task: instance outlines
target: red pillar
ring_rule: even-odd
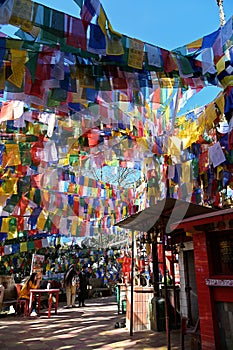
[[[212,308],[210,288],[206,284],[205,279],[210,277],[209,269],[208,254],[207,250],[206,237],[205,232],[199,233],[193,235],[194,251],[195,263],[196,281],[198,297],[198,302],[200,321],[201,338],[202,346],[202,350],[216,350],[215,342],[213,320],[213,313]]]

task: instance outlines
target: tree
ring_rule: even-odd
[[[108,166],[104,166],[100,168],[95,168],[89,169],[87,176],[92,177],[96,180],[102,182],[108,183],[114,185],[118,187],[124,187],[128,188],[132,187],[137,183],[141,176],[141,171],[131,168],[116,167]]]

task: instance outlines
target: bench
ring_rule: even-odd
[[[88,297],[90,298],[95,297],[106,296],[110,296],[112,293],[111,288],[105,287],[101,278],[90,278],[88,287]]]
[[[10,306],[14,306],[13,307],[16,312],[16,303],[17,305],[18,294],[19,290],[17,285],[15,284],[8,286],[8,288],[4,288],[3,293],[3,299],[1,305],[1,312],[5,313],[6,312],[9,310]]]
[[[103,297],[101,296],[105,297],[113,295],[112,294],[112,292],[110,288],[106,287],[98,287],[100,288],[96,287],[98,288],[93,288],[92,291],[92,296],[95,297]]]

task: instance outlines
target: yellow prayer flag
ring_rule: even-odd
[[[98,195],[98,188],[92,188],[92,193],[93,197],[97,197]]]
[[[180,131],[178,135],[180,138],[186,137],[190,136],[189,135],[190,122],[188,121],[187,123],[187,121],[183,123],[183,130]]]
[[[216,104],[218,107],[222,115],[224,112],[225,100],[224,95],[225,94],[221,93],[220,96],[218,96],[215,100]]]
[[[106,51],[107,55],[123,55],[124,53],[124,49],[122,43],[122,36],[121,34],[114,31],[109,21],[108,22],[108,30],[106,38]]]
[[[9,179],[5,179],[3,183],[2,184],[2,189],[5,195],[6,194],[16,194],[18,193],[17,189],[17,185],[18,179],[16,178],[11,178]]]
[[[217,166],[217,172],[216,176],[217,180],[221,180],[221,172],[223,171],[223,167],[221,166]]]
[[[10,218],[2,218],[1,232],[8,232],[9,230],[9,224]]]
[[[24,79],[24,74],[26,58],[26,51],[20,50],[11,49],[11,61],[12,59],[11,66],[12,74],[8,77],[8,81],[15,85],[19,88],[21,87]]]
[[[16,229],[15,231],[11,232],[13,231],[8,231],[7,238],[8,239],[10,240],[13,239],[17,238],[18,234]]]
[[[214,103],[210,103],[207,107],[206,105],[205,112],[206,117],[208,124],[209,122],[212,126],[213,124],[213,123],[217,117],[217,116],[215,108]]]
[[[20,164],[21,164],[20,153],[19,149],[19,145],[17,144],[5,144],[6,154],[6,158],[7,166],[16,166]]]
[[[130,38],[128,38],[129,42],[129,46],[128,63],[129,66],[138,69],[142,69],[144,54],[144,42],[141,41],[136,39]]]
[[[48,213],[43,209],[40,213],[37,220],[37,228],[41,230],[43,230],[48,217]]]
[[[27,252],[28,248],[27,250],[27,242],[23,242],[21,243],[20,244],[20,252]]]
[[[198,126],[196,121],[195,121],[191,123],[190,124],[190,134],[193,134],[197,132]],[[198,136],[197,134],[196,136]]]
[[[92,212],[92,204],[90,203],[89,202],[87,210],[87,214],[91,214]]]
[[[32,15],[32,10],[33,2],[30,0],[14,0],[14,2],[9,23],[17,27],[23,28],[22,29],[22,30],[27,32],[31,30],[33,26],[31,19]]]
[[[217,62],[216,67],[218,74],[225,70],[225,56],[224,56]]]
[[[203,38],[201,38],[188,44],[185,46],[189,49],[197,49],[201,48],[203,40]]]
[[[176,119],[176,125],[178,126],[183,125],[183,124],[186,120],[186,116],[184,116],[186,115],[182,116]]]
[[[8,64],[9,63],[5,63],[4,65],[3,63],[3,66],[0,71],[0,90],[4,90],[5,86],[6,78],[6,67]]]
[[[151,252],[151,245],[148,243],[146,243],[146,252],[148,256]]]
[[[230,76],[225,76],[221,81],[222,86],[224,87],[233,86],[233,75],[228,75]]]
[[[191,146],[191,140],[190,142],[191,138],[189,137],[185,137],[187,138],[182,138],[183,145],[183,149],[186,149]]]
[[[89,179],[86,175],[84,178],[84,186],[88,187]]]
[[[166,77],[159,72],[157,72],[157,75],[159,80],[159,84],[161,88],[172,88],[175,84],[175,79],[173,78]]]
[[[102,5],[100,5],[100,11],[98,19],[98,23],[102,31],[105,35],[106,37],[107,33],[106,27],[107,19],[105,13],[103,9]]]
[[[72,236],[76,236],[76,234],[78,223],[78,218],[76,217],[74,217],[72,221],[71,228],[70,227],[71,234]]]
[[[68,166],[69,164],[69,155],[67,155],[67,157],[59,159],[59,164],[58,162],[59,165]]]
[[[35,26],[31,26],[33,27],[30,29],[28,27],[28,33],[29,33],[34,37],[36,38],[39,34],[40,32],[40,28]]]
[[[0,206],[4,206],[6,202],[7,198],[8,200],[9,195],[7,195],[4,193],[3,192],[1,186],[0,189]]]
[[[36,188],[35,190],[35,188],[31,188],[29,195],[30,196],[30,200],[33,200]]]
[[[181,141],[183,141],[179,138],[175,136],[172,136],[168,138],[168,154],[179,156],[180,156],[181,152]]]
[[[186,161],[188,162],[182,163],[182,171],[181,182],[185,183],[189,183],[190,181],[190,174],[191,176],[190,169],[190,161]]]
[[[190,140],[191,144],[190,143],[190,147],[193,142],[194,144],[198,139],[199,135],[196,133],[195,135],[195,133],[191,135]]]

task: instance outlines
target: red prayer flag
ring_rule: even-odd
[[[67,31],[66,29],[67,36],[66,41],[67,45],[68,45],[85,50],[86,50],[87,43],[86,32],[85,22],[77,18],[75,18],[71,16],[67,16]]]

